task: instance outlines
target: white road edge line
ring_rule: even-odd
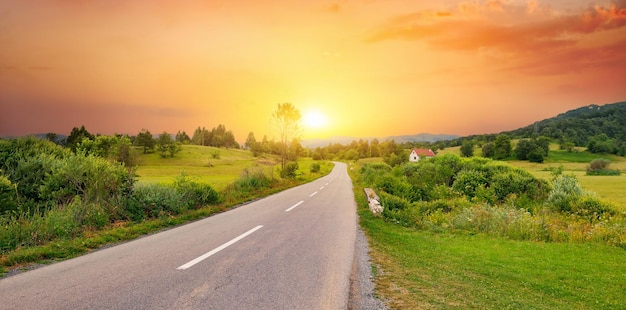
[[[259,225],[254,228],[225,243],[211,251],[206,253],[191,261],[175,269],[184,270],[189,268],[211,256],[217,253],[231,245],[251,234],[259,229],[263,227],[263,225]]]
[[[324,189],[324,186],[322,186],[321,188],[320,186],[320,190]]]
[[[309,195],[311,197],[317,194],[318,192],[317,191]]]
[[[301,201],[291,207],[285,210],[285,212],[288,212],[292,210],[304,202],[305,201]]]

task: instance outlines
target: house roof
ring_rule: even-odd
[[[435,155],[435,153],[430,149],[425,149],[415,148],[411,151],[414,152],[419,156],[432,157],[436,156]]]

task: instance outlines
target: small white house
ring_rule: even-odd
[[[430,158],[435,156],[435,153],[430,149],[424,149],[414,148],[416,149],[412,149],[412,150],[409,157],[409,161],[412,162],[417,162],[422,158]]]

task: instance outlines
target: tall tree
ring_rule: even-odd
[[[282,103],[278,105],[276,110],[273,114],[273,120],[279,135],[280,143],[281,169],[285,170],[285,165],[287,161],[288,144],[294,139],[299,138],[301,131],[301,127],[300,123],[301,117],[300,111],[291,103]]]
[[[464,140],[460,148],[461,154],[464,157],[472,157],[474,154],[474,147],[473,143],[469,140]]]
[[[137,134],[135,141],[135,145],[142,147],[143,151],[144,154],[148,153],[149,150],[153,150],[154,147],[156,143],[152,135],[149,130],[143,129],[142,130],[139,134]]]
[[[174,155],[180,151],[180,147],[174,140],[170,134],[166,132],[162,132],[159,136],[156,142],[158,149],[160,153],[160,156],[164,158],[168,156],[168,152],[170,157],[174,157]]]
[[[494,143],[494,159],[495,159],[499,160],[508,158],[511,154],[512,147],[511,146],[511,141],[509,136],[504,134],[499,134],[496,138],[495,142]]]
[[[175,137],[176,142],[179,142],[183,144],[187,144],[191,142],[191,139],[185,131],[182,131],[182,132],[179,130],[176,135],[176,139]]]
[[[255,145],[257,142],[255,136],[253,132],[250,132],[244,144],[245,148],[250,149],[254,147],[254,143]]]
[[[83,124],[80,128],[74,127],[71,132],[66,141],[66,146],[70,148],[73,151],[75,151],[78,144],[82,142],[82,140],[86,138],[90,140],[94,140],[95,136],[86,130],[84,125]]]

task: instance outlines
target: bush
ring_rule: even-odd
[[[312,164],[311,162],[310,168],[310,172],[312,173],[316,173],[320,171],[321,167],[319,163],[317,162],[313,162]]]
[[[484,173],[480,171],[472,169],[468,169],[460,172],[456,177],[456,179],[452,186],[454,190],[464,195],[470,199],[476,196],[476,191],[480,186],[484,187],[487,183],[487,179]]]
[[[290,161],[286,163],[284,168],[281,172],[281,177],[290,179],[294,179],[296,176],[297,171],[299,167],[297,162],[293,161]]]
[[[607,169],[610,164],[610,160],[599,158],[601,159],[596,159],[592,160],[586,170],[586,174],[589,175],[619,175],[621,174],[619,170],[617,170]]]
[[[86,155],[79,153],[66,159],[53,161],[50,174],[42,183],[40,196],[56,204],[66,204],[72,201],[75,196],[80,196],[84,203],[94,203],[102,205],[113,217],[117,216],[118,209],[123,196],[128,195],[132,192],[134,177],[133,173],[128,171],[120,163],[112,163],[105,159],[91,155]]]
[[[218,193],[208,184],[196,182],[192,180],[183,173],[176,178],[173,185],[181,197],[186,206],[190,208],[196,208],[204,206],[217,204],[221,202],[221,198]]]
[[[390,211],[398,211],[408,209],[410,205],[409,201],[400,197],[389,194],[385,192],[380,192],[379,194],[381,206],[385,207],[382,213]]]
[[[573,201],[571,209],[572,209],[572,213],[593,221],[594,220],[598,220],[603,214],[614,215],[615,213],[612,205],[597,198],[592,195],[587,194]]]
[[[251,170],[246,168],[241,173],[240,177],[226,187],[223,191],[224,200],[225,199],[230,202],[235,202],[246,199],[254,194],[270,188],[276,180],[265,174],[261,168]]]
[[[494,175],[490,182],[491,182],[490,187],[493,188],[496,199],[501,202],[505,200],[509,195],[514,194],[519,196],[524,195],[537,199],[545,197],[548,187],[547,183],[545,181],[537,179],[529,173],[520,169],[511,169],[511,170]]]
[[[562,175],[555,178],[552,183],[553,187],[549,194],[547,202],[554,209],[561,212],[570,212],[572,208],[572,204],[579,196],[583,194],[583,191],[578,182],[575,176],[569,175]]]
[[[9,212],[17,210],[17,186],[11,183],[11,181],[4,176],[0,175],[0,215],[4,213],[9,213]]]
[[[149,218],[156,218],[166,214],[177,214],[186,209],[186,204],[184,204],[182,195],[172,186],[157,184],[149,184],[147,185],[139,186],[135,188],[133,196],[134,200],[128,209],[126,215],[131,219],[137,221]]]
[[[539,149],[535,149],[528,154],[528,160],[531,162],[539,163],[543,163],[544,159],[544,155],[543,154]]]

